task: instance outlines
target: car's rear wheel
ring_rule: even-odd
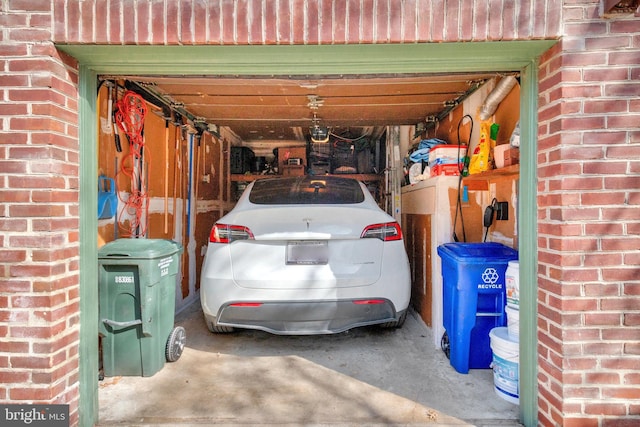
[[[407,310],[405,310],[402,314],[397,320],[381,324],[382,329],[383,328],[401,328],[404,324],[406,320],[407,314]]]
[[[230,333],[234,332],[234,328],[230,326],[223,326],[215,324],[215,322],[206,319],[206,323],[208,328],[210,332],[215,333]]]

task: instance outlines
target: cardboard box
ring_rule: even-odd
[[[307,164],[306,157],[306,147],[302,146],[303,147],[278,147],[278,165],[280,173],[283,174],[282,169],[283,167],[288,165],[290,159],[300,159],[301,165],[304,166]]]
[[[504,166],[509,166],[519,164],[519,148],[515,147],[513,147],[506,150],[505,149],[504,156]]]
[[[305,173],[305,167],[301,165],[286,165],[282,167],[281,175],[286,176],[303,176]]]

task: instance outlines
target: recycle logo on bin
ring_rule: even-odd
[[[486,268],[482,274],[482,279],[484,283],[493,284],[497,282],[499,278],[499,274],[497,272],[495,268],[494,268],[488,267],[490,268]]]

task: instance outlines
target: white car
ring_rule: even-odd
[[[248,185],[234,209],[213,225],[201,273],[201,302],[205,320],[210,331],[218,333],[232,332],[236,328],[258,329],[276,334],[295,335],[338,333],[356,327],[379,324],[385,327],[401,327],[405,320],[411,293],[409,264],[399,224],[379,207],[365,185],[354,179],[331,176],[302,176],[261,179]]]

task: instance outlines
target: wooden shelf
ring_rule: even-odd
[[[286,177],[283,175],[274,175],[252,174],[231,174],[231,182],[249,182],[260,179],[273,178],[279,178]],[[383,179],[383,175],[369,174],[333,174],[332,176],[349,178],[353,178],[364,182],[379,181]],[[321,177],[326,175],[315,175],[313,176]]]
[[[511,179],[515,176],[519,175],[519,164],[503,167],[502,168],[471,175],[463,178],[463,184],[467,186],[469,190],[479,190],[484,191],[488,190],[489,181],[493,181],[501,179]]]

